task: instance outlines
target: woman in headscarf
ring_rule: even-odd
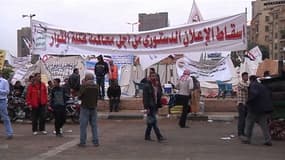
[[[182,76],[181,76],[176,85],[176,89],[178,89],[178,92],[176,98],[176,104],[184,106],[183,107],[183,108],[180,118],[179,122],[179,126],[182,128],[187,128],[186,123],[187,116],[190,110],[189,102],[191,97],[191,92],[194,87],[193,82],[193,80],[191,76],[190,75],[190,70],[186,69],[185,69]]]

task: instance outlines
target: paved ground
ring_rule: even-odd
[[[255,127],[254,133],[256,134],[252,145],[241,144],[237,137],[225,141],[220,138],[227,137],[235,133],[236,121],[230,122],[225,122],[189,121],[190,128],[182,129],[177,127],[177,119],[160,119],[159,124],[162,132],[167,139],[167,143],[149,142],[143,141],[143,135],[145,127],[144,120],[99,120],[99,131],[100,145],[97,149],[91,145],[90,138],[86,148],[79,148],[75,145],[79,142],[79,126],[76,124],[67,124],[64,129],[73,131],[69,133],[66,132],[63,138],[56,137],[52,134],[53,126],[51,123],[47,125],[48,135],[43,135],[33,136],[31,133],[31,124],[22,124],[18,123],[12,124],[16,133],[14,139],[10,140],[6,140],[3,134],[3,124],[0,124],[0,160],[74,160],[78,159],[85,160],[93,160],[97,159],[104,160],[132,160],[137,159],[141,160],[145,159],[152,160],[163,160],[167,159],[172,160],[244,160],[252,159],[265,160],[284,160],[285,141],[273,141],[273,147],[262,146],[262,138],[259,127]]]

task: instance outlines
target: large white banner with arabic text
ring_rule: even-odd
[[[32,44],[33,50],[33,54],[39,54],[43,53],[48,54],[61,54],[65,55],[80,54],[96,54],[100,53],[109,54],[164,54],[183,53],[198,52],[207,50],[232,51],[242,50],[246,49],[247,44],[246,27],[246,17],[244,13],[217,19],[191,24],[186,24],[181,26],[164,28],[150,31],[133,33],[104,34],[100,33],[91,33],[70,31],[66,29],[60,28],[54,26],[40,21],[32,20],[32,31],[33,39]]]

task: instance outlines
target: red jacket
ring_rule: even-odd
[[[26,99],[27,105],[31,105],[33,107],[31,108],[36,108],[40,105],[46,105],[48,101],[47,89],[45,84],[41,82],[41,83],[30,84],[28,87],[27,92]]]

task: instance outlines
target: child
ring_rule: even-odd
[[[109,89],[108,87],[107,93],[109,100],[110,112],[112,112],[113,110],[116,112],[120,111],[119,110],[119,106],[121,93],[121,89],[117,82],[115,81],[111,83]]]
[[[52,109],[53,107],[55,118],[55,126],[56,136],[61,137],[62,137],[62,132],[61,134],[60,130],[63,126],[65,122],[66,116],[66,102],[68,97],[66,95],[65,91],[60,85],[60,79],[57,78],[53,80],[54,86],[52,89],[51,94],[51,104],[50,102]]]

